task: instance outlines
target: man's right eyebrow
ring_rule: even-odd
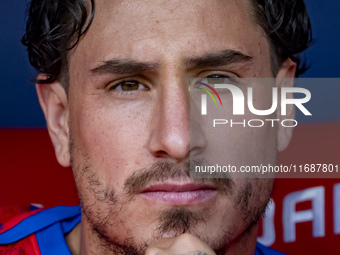
[[[116,74],[130,74],[141,73],[149,71],[156,71],[159,69],[159,65],[155,63],[149,62],[140,62],[132,60],[124,59],[112,59],[110,60],[102,61],[102,63],[98,66],[90,70],[92,73],[97,74],[103,74],[107,73]]]

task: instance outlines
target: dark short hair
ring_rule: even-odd
[[[26,32],[22,39],[22,45],[27,46],[30,64],[40,73],[44,74],[48,77],[43,80],[35,80],[35,82],[41,84],[54,82],[56,80],[63,81],[64,88],[68,86],[68,73],[67,52],[75,47],[82,36],[86,33],[92,22],[94,15],[94,0],[91,0],[91,12],[89,16],[84,0],[32,0],[29,9],[29,14],[26,26]]]
[[[68,75],[67,52],[75,46],[90,26],[93,19],[95,10],[94,1],[91,0],[91,12],[90,16],[83,0],[32,0],[29,9],[29,15],[26,28],[26,32],[22,40],[23,45],[27,46],[30,63],[39,73],[43,73],[48,77],[44,80],[36,80],[37,83],[51,83],[56,80],[61,81],[67,90],[68,86]],[[271,62],[273,75],[275,75],[284,61],[289,58],[298,64],[296,75],[303,73],[306,69],[305,65],[301,65],[299,54],[310,46],[312,40],[310,20],[303,0],[250,0],[255,20],[263,29],[267,35],[271,50]]]
[[[262,28],[266,34],[270,45],[271,51],[272,73],[276,75],[283,62],[289,58],[297,63],[296,77],[303,73],[308,69],[306,63],[302,63],[300,56],[300,53],[307,49],[312,43],[312,33],[310,20],[303,0],[250,0],[254,14],[255,20]]]

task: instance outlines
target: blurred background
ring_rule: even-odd
[[[53,148],[45,128],[45,121],[37,99],[34,84],[29,81],[37,75],[29,63],[26,50],[20,42],[25,30],[28,1],[23,0],[2,1],[0,11],[0,52],[0,161],[0,206],[9,205],[24,205],[35,203],[48,207],[59,205],[75,205],[79,203],[71,169],[60,167],[55,159]],[[288,254],[340,254],[340,192],[340,179],[314,179],[278,179],[275,186],[272,203],[259,233],[259,241]],[[298,114],[297,119],[300,124],[295,130],[292,142],[287,150],[279,155],[279,163],[286,164],[329,163],[340,164],[340,84],[335,80],[329,83],[323,80],[324,84],[316,83],[306,87],[313,94],[307,109],[314,114],[311,119]],[[340,0],[305,0],[311,18],[314,42],[313,46],[302,55],[311,67],[302,77],[309,78],[340,78],[340,72],[340,15]]]

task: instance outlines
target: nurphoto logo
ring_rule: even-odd
[[[226,109],[232,107],[232,116],[240,116],[245,115],[245,111],[247,110],[254,115],[259,116],[269,116],[276,112],[279,106],[281,116],[287,116],[287,107],[290,105],[294,106],[302,112],[306,116],[312,116],[311,112],[303,105],[307,103],[311,100],[311,95],[310,91],[304,88],[296,87],[283,87],[279,88],[274,86],[271,89],[271,95],[272,103],[269,109],[257,109],[254,105],[254,103],[258,98],[254,100],[254,87],[248,87],[242,90],[239,86],[232,84],[209,84],[201,82],[197,82],[195,87],[205,92],[204,94],[201,94],[201,116],[207,115],[208,109],[208,101],[207,96],[208,94],[216,106],[218,106],[217,101],[213,94],[217,97],[220,103],[220,107],[224,107]],[[247,120],[245,119],[241,122],[237,122],[223,118],[217,118],[213,120],[213,127],[230,123],[231,127],[238,125],[253,127],[262,127],[267,122],[271,123],[272,127],[274,127],[274,123],[278,122],[285,127],[295,127],[299,123],[294,119],[253,119]],[[223,98],[219,95],[228,93],[232,100],[232,104],[223,104]],[[298,99],[291,96],[294,93],[300,95]],[[219,93],[215,90],[218,89]]]

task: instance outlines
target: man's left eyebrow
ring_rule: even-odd
[[[156,71],[159,67],[159,65],[155,63],[149,62],[139,62],[134,60],[124,59],[114,59],[110,60],[102,61],[102,64],[90,70],[92,73],[97,74],[111,73],[112,74],[130,74],[141,73],[149,71]]]
[[[200,56],[193,58],[189,58],[184,61],[186,68],[191,69],[198,69],[208,67],[214,67],[223,66],[236,63],[243,63],[241,62],[247,63],[251,62],[253,59],[252,57],[235,50],[224,50],[214,53],[210,53]]]

